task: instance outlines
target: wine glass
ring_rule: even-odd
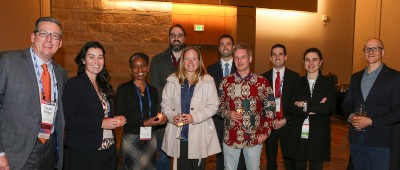
[[[178,115],[179,117],[179,123],[178,121],[177,125],[179,128],[179,136],[177,138],[178,140],[182,140],[183,138],[181,136],[182,127],[184,124],[182,121],[182,113],[178,113],[177,117]]]
[[[363,117],[367,115],[366,108],[365,104],[360,104],[354,113],[356,116]],[[365,129],[357,129],[357,128],[354,130],[359,131],[365,131]]]

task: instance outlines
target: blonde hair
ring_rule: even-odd
[[[184,48],[181,55],[178,68],[175,73],[176,77],[179,79],[179,83],[182,85],[184,84],[184,80],[186,79],[190,80],[189,79],[188,75],[184,67],[184,63],[183,61],[186,53],[190,50],[194,50],[198,54],[199,66],[195,71],[190,79],[191,79],[193,84],[197,84],[201,78],[203,78],[207,73],[207,72],[204,65],[200,50],[197,48],[193,46],[188,46]]]

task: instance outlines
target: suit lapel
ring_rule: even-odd
[[[87,90],[88,90],[88,95],[95,100],[94,104],[98,106],[95,108],[103,108],[102,104],[98,95],[96,91],[89,78],[86,74],[87,73],[81,73],[84,74],[80,76],[83,76],[84,82],[85,85]],[[101,113],[105,113],[103,112],[98,112]],[[103,115],[104,117],[104,114]]]
[[[22,64],[21,69],[23,69],[23,72],[25,72],[27,82],[29,87],[33,87],[31,88],[30,89],[31,95],[32,95],[35,102],[34,106],[38,108],[35,109],[41,109],[39,108],[40,104],[40,96],[39,94],[40,92],[38,84],[38,80],[36,75],[36,71],[34,67],[31,55],[29,49],[28,49],[24,51],[21,57],[23,62],[20,64]]]

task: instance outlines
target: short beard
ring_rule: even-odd
[[[170,44],[170,47],[172,51],[177,52],[181,51],[184,47],[185,45],[182,43],[178,45]]]
[[[222,53],[224,52],[220,53],[221,57],[224,58],[228,58],[232,56],[232,53]]]

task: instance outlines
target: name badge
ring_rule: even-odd
[[[42,119],[42,123],[47,124],[51,126],[53,125],[54,120],[56,112],[56,104],[52,102],[42,102],[41,105],[41,111]]]
[[[151,135],[152,129],[151,127],[140,127],[140,140],[149,140],[151,139]]]
[[[308,139],[309,135],[309,117],[307,117],[304,121],[302,126],[301,137],[303,139]]]
[[[278,97],[276,99],[275,97],[276,111],[276,112],[280,112],[281,111],[280,108],[281,108],[280,105],[281,100],[280,99],[282,98]]]
[[[112,130],[107,130],[106,128],[103,132],[103,138],[107,139],[108,138],[114,138],[113,133],[112,135]]]

